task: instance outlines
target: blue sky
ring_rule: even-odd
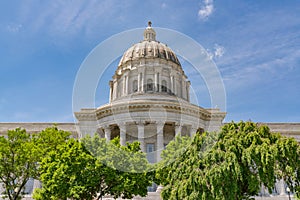
[[[108,0],[97,1],[61,0],[42,1],[34,0],[2,0],[0,4],[0,122],[73,122],[72,99],[73,86],[79,67],[91,50],[104,40],[113,35],[130,29],[145,27],[149,19],[153,22],[153,26],[171,29],[181,32],[194,39],[207,50],[217,65],[225,85],[227,100],[227,113],[226,121],[252,120],[258,122],[300,122],[300,1],[296,0],[283,1],[279,0],[266,1],[216,0],[145,1],[131,0],[124,1]],[[108,101],[108,91],[106,87],[116,66],[112,66],[100,82],[96,98],[99,105]],[[191,83],[198,97],[200,106],[211,107],[204,85]],[[189,65],[183,61],[182,65],[185,71],[189,71]]]

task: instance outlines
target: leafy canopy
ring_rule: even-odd
[[[299,187],[299,146],[295,139],[283,137],[279,134],[271,133],[268,127],[264,126],[259,126],[251,122],[244,122],[236,123],[232,122],[223,126],[219,133],[204,133],[195,135],[191,144],[184,153],[168,166],[163,175],[161,175],[164,188],[162,192],[163,199],[239,199],[249,199],[254,195],[258,194],[262,184],[271,190],[274,186],[277,179],[284,178],[288,183],[290,188],[294,189],[290,182],[295,182],[296,187]],[[164,168],[157,171],[162,172]]]
[[[96,160],[84,146],[81,142],[71,139],[66,143],[58,146],[56,150],[49,153],[45,159],[43,159],[40,165],[41,179],[43,186],[41,189],[37,189],[34,193],[34,198],[43,200],[52,199],[65,199],[70,198],[76,200],[82,199],[91,200],[97,195],[96,193],[98,189],[99,176],[100,176],[98,167],[102,167],[96,164]]]
[[[118,137],[107,144],[106,139],[102,139],[97,136],[93,137],[88,136],[80,141],[72,139],[66,143],[58,146],[56,150],[53,150],[42,160],[40,168],[41,174],[41,180],[43,184],[43,188],[35,191],[34,199],[91,199],[95,198],[99,199],[105,195],[110,195],[114,197],[131,198],[135,195],[145,196],[147,193],[147,187],[152,183],[152,179],[149,179],[147,172],[149,165],[147,160],[145,154],[141,152],[138,142],[129,143],[125,146],[120,146]]]
[[[31,139],[30,135],[23,129],[18,128],[14,130],[8,130],[7,137],[1,136],[0,139],[0,181],[3,185],[5,189],[4,195],[11,200],[21,199],[25,185],[29,179],[29,178],[37,176],[37,163],[39,159],[37,155],[38,151]]]

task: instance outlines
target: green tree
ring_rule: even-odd
[[[278,146],[278,158],[279,162],[277,162],[277,175],[278,177],[282,177],[287,183],[290,189],[295,192],[297,198],[300,199],[300,146],[298,142],[293,139],[285,137],[283,137],[277,142]]]
[[[82,143],[74,139],[70,139],[67,143],[57,146],[55,152],[54,150],[50,151],[48,155],[44,158],[40,164],[41,180],[44,186],[40,189],[35,190],[34,194],[34,198],[42,200],[53,199],[65,199],[69,198],[71,199],[78,200],[83,199],[90,200],[97,196],[98,186],[100,174],[98,168],[102,166],[97,166],[95,157],[91,155],[89,151],[86,149]]]
[[[107,173],[102,173],[102,183],[100,187],[101,189],[102,195],[111,195],[115,198],[121,197],[124,198],[131,198],[135,195],[146,196],[147,194],[147,186],[151,185],[152,181],[152,173],[148,172],[151,166],[149,164],[144,153],[140,151],[140,146],[139,142],[127,143],[126,142],[126,146],[121,146],[119,138],[115,138],[108,143],[107,143],[105,139],[101,139],[97,136],[93,137],[94,138],[87,137],[83,139],[83,142],[96,158],[98,163],[103,163],[105,167],[101,168]]]
[[[30,135],[23,129],[18,128],[14,130],[9,130],[6,137],[0,137],[0,182],[2,182],[5,189],[5,194],[10,200],[14,200],[21,199],[23,195],[23,191],[27,182],[31,177],[35,178],[37,175],[37,162],[39,158],[38,156],[38,150],[32,141]]]
[[[191,144],[183,154],[172,163],[164,185],[165,186],[162,192],[163,199],[230,199],[234,200],[243,199],[250,199],[252,195],[257,195],[262,184],[271,190],[274,186],[277,179],[284,178],[292,188],[291,182],[295,182],[299,184],[299,176],[296,175],[299,173],[299,146],[295,140],[291,138],[286,138],[278,134],[271,133],[268,127],[264,126],[259,126],[251,122],[232,123],[223,126],[219,133],[212,133],[196,134]]]
[[[95,198],[99,199],[106,195],[111,195],[115,198],[119,197],[126,198],[131,198],[135,195],[145,196],[147,193],[147,187],[152,183],[152,179],[149,179],[147,172],[149,165],[147,160],[145,154],[140,152],[139,142],[129,143],[125,146],[120,146],[118,137],[107,144],[106,139],[101,139],[97,136],[93,137],[87,137],[79,141],[71,139],[65,144],[58,145],[55,150],[50,151],[40,164],[41,180],[43,184],[43,188],[39,189],[34,192],[34,199],[91,199]]]
[[[36,146],[39,149],[38,154],[39,152],[39,156],[42,160],[46,155],[47,153],[53,150],[56,150],[58,146],[67,142],[71,135],[71,133],[67,131],[61,130],[60,130],[54,125],[55,126],[49,127],[47,128],[38,133],[33,135],[33,140]]]
[[[181,136],[179,135],[167,145],[166,149],[162,151],[161,156],[161,162],[157,163],[155,169],[156,167],[155,182],[158,184],[162,185],[166,185],[168,180],[167,181],[168,174],[172,172],[171,164],[177,159],[182,156],[182,155],[187,149],[191,144],[192,140],[192,138],[187,136]]]

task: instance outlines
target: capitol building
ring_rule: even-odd
[[[79,137],[89,134],[97,133],[102,137],[110,140],[119,136],[121,145],[125,145],[126,142],[139,141],[143,152],[147,153],[147,157],[150,162],[154,163],[160,161],[160,153],[165,147],[176,135],[191,136],[197,132],[210,131],[218,131],[223,124],[227,113],[217,108],[205,108],[191,103],[190,92],[191,83],[184,71],[184,66],[182,66],[177,56],[171,48],[156,39],[156,32],[149,21],[148,27],[144,30],[142,41],[135,44],[127,49],[122,56],[109,84],[110,90],[109,99],[109,103],[96,108],[83,108],[74,113],[78,123],[56,123],[57,128],[72,132],[75,137]],[[300,143],[300,123],[263,123],[270,127],[271,131],[280,133],[290,137],[295,137]],[[7,130],[19,127],[24,128],[29,132],[33,133],[38,132],[52,125],[51,123],[0,123],[0,134],[5,135]],[[288,199],[285,185],[283,181],[279,181],[276,185],[273,193],[269,194],[266,190],[262,188],[261,196],[256,199]],[[26,190],[30,194],[39,185],[36,180],[31,180]],[[150,192],[147,199],[159,199],[159,195]]]
[[[156,33],[150,23],[144,32],[144,37],[142,41],[133,45],[124,53],[112,78],[109,84],[110,88],[109,103],[94,109],[83,109],[79,112],[75,113],[81,134],[87,134],[97,132],[108,140],[109,140],[119,135],[122,146],[137,139],[140,142],[142,151],[149,153],[155,151],[157,154],[150,161],[159,161],[160,155],[160,151],[178,134],[190,136],[198,131],[214,131],[219,129],[226,114],[218,109],[206,109],[190,103],[190,83],[175,53],[166,45],[156,40]]]

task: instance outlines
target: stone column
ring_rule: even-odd
[[[186,94],[186,82],[184,78],[182,78],[182,84],[181,89],[182,91],[182,95],[181,95],[183,99],[187,99]]]
[[[263,196],[270,196],[270,195],[267,188],[263,185],[261,185],[260,194]]]
[[[110,103],[112,101],[113,97],[113,81],[109,81],[110,90],[109,101]]]
[[[170,82],[171,88],[170,86],[171,92],[175,94],[174,89],[174,76],[171,76]]]
[[[183,93],[182,95],[183,91],[182,82],[182,77],[179,78],[179,82],[178,95],[179,97],[183,98]]]
[[[109,126],[106,126],[104,127],[105,137],[108,143],[111,139],[111,130]]]
[[[120,125],[119,123],[120,135],[120,144],[123,146],[127,145],[126,144],[126,124],[125,123],[121,123]]]
[[[168,93],[172,92],[171,87],[171,77],[167,77],[169,78],[165,81],[167,81],[167,86],[166,84],[167,88],[167,93]]]
[[[277,189],[278,187],[278,191],[279,195],[286,195],[287,193],[286,194],[285,184],[283,179],[282,179],[277,183],[278,185]]]
[[[182,130],[182,126],[179,124],[175,124],[175,136],[180,135]]]
[[[128,87],[128,79],[127,75],[124,75],[123,80],[123,96],[127,95]]]
[[[126,87],[125,89],[126,85],[126,79],[125,81],[126,77],[124,74],[123,77],[122,81],[123,85],[121,86],[123,86],[122,95],[120,96],[124,96],[125,94]]]
[[[126,85],[125,94],[128,95],[129,87],[129,76],[126,76]]]
[[[138,92],[140,92],[142,88],[141,87],[142,83],[141,85],[141,81],[142,73],[138,72]]]
[[[186,85],[187,101],[190,101],[190,81],[188,81]]]
[[[5,190],[3,186],[3,184],[4,183],[0,182],[0,196]]]
[[[144,68],[142,76],[142,82],[141,80],[142,84],[142,91],[145,92],[146,88],[145,90],[146,78],[146,69]]]
[[[140,147],[143,152],[146,152],[145,146],[145,142],[144,137],[145,139],[144,130],[144,122],[139,122],[138,124],[137,122],[138,134],[138,140],[140,143]]]
[[[154,77],[154,90],[155,92],[159,92],[159,73],[157,72],[155,72]]]
[[[174,87],[174,93],[177,97],[178,94],[178,91],[176,77],[175,76],[173,77],[174,81],[173,79]]]
[[[33,185],[33,191],[37,188],[42,188],[42,184],[39,180],[35,179],[34,178]]]
[[[118,85],[118,81],[116,78],[114,81],[114,86],[113,84],[114,89],[113,92],[114,90],[113,95],[113,99],[116,99],[118,96],[118,92],[119,90]]]
[[[23,189],[23,192],[26,194],[32,194],[34,189],[34,179],[33,178],[29,178],[25,185]]]
[[[154,86],[153,91],[156,92],[157,86],[157,80],[158,82],[157,78],[157,74],[155,71],[154,76]]]
[[[194,134],[196,134],[197,128],[196,126],[191,126],[190,131],[190,137],[193,137]]]
[[[156,161],[159,162],[161,159],[160,155],[162,150],[164,149],[164,140],[163,131],[164,123],[157,122],[157,149],[156,147],[157,151],[157,157]]]
[[[161,81],[160,74],[158,71],[157,76],[157,92],[160,92],[161,90]]]

